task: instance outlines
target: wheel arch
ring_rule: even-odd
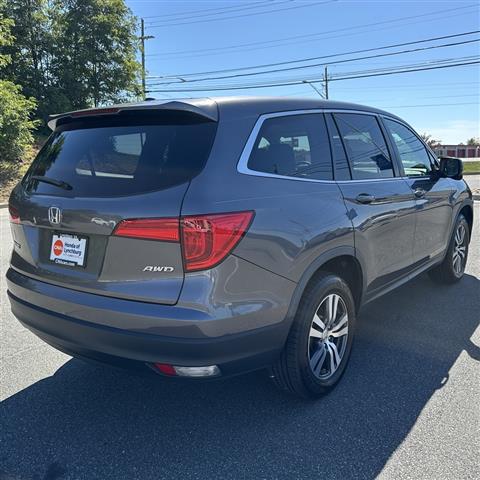
[[[287,316],[290,323],[293,321],[302,297],[311,282],[315,280],[316,276],[322,272],[329,272],[337,275],[344,279],[349,286],[354,297],[357,312],[362,304],[363,295],[365,290],[365,269],[362,260],[356,255],[355,247],[346,246],[336,248],[323,254],[310,264],[309,268],[305,271],[297,285],[292,298]]]

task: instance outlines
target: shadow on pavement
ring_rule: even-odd
[[[70,360],[51,377],[32,385],[0,404],[0,431],[3,445],[0,451],[0,479],[111,479],[204,478],[208,479],[249,478],[374,478],[409,432],[430,397],[448,381],[449,371],[463,350],[478,361],[480,350],[469,340],[478,325],[480,280],[466,274],[462,282],[452,287],[435,286],[424,276],[369,305],[362,311],[350,365],[342,381],[330,395],[316,402],[301,401],[276,391],[261,372],[228,380],[208,383],[185,383],[134,377],[118,371]]]

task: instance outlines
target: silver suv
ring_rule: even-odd
[[[316,397],[332,388],[344,372],[352,346],[358,309],[363,305],[426,270],[438,281],[455,282],[463,276],[473,219],[472,195],[462,178],[462,162],[451,158],[438,159],[406,123],[390,113],[358,105],[328,101],[275,98],[227,98],[172,101],[152,101],[54,115],[49,123],[53,133],[12,195],[9,204],[14,247],[7,279],[13,315],[44,341],[67,354],[170,377],[218,377],[268,367],[276,384],[304,397]]]

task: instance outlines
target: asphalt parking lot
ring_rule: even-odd
[[[179,383],[136,377],[108,368],[83,363],[51,349],[22,327],[9,312],[4,276],[11,245],[6,209],[0,209],[1,338],[0,403],[0,480],[111,479],[347,479],[472,479],[480,477],[480,202],[475,203],[476,224],[466,275],[462,282],[452,287],[436,286],[424,275],[362,310],[351,362],[341,384],[328,396],[316,402],[301,401],[276,391],[262,372],[223,381],[207,383]]]

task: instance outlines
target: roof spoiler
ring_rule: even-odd
[[[133,104],[121,104],[110,107],[102,108],[93,108],[52,115],[49,116],[48,125],[52,131],[56,129],[58,120],[74,119],[78,117],[82,117],[93,116],[97,117],[105,115],[115,115],[127,111],[162,110],[170,110],[187,112],[192,113],[212,121],[218,121],[218,110],[217,105],[213,100],[207,99],[196,99],[189,102],[181,101],[168,101],[164,102],[156,100]]]

